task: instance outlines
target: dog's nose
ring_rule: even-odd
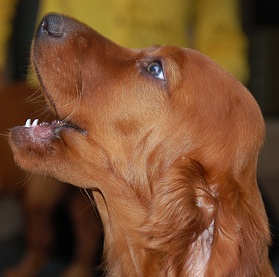
[[[58,38],[63,36],[64,32],[64,18],[62,15],[56,14],[48,14],[50,15],[46,15],[42,20],[37,32],[37,35],[41,35],[46,34],[49,36],[56,37]]]

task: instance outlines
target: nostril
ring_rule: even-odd
[[[39,28],[39,33],[46,33],[50,36],[57,37],[62,37],[64,33],[64,23],[63,16],[56,14],[51,14],[49,15],[48,15],[43,19]]]

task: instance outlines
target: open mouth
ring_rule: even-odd
[[[31,128],[34,133],[36,133],[36,136],[42,138],[46,138],[52,136],[58,138],[60,137],[61,131],[65,130],[66,129],[72,129],[79,132],[83,134],[87,134],[85,130],[69,122],[62,120],[53,120],[51,123],[47,122],[41,122],[40,124],[38,119],[35,119],[32,123],[32,120],[28,118],[25,124],[22,128]]]
[[[24,151],[28,151],[29,154],[36,153],[44,153],[48,150],[53,151],[56,142],[64,141],[66,134],[71,136],[75,133],[83,135],[87,135],[87,131],[81,128],[69,121],[63,120],[54,120],[51,122],[41,122],[40,124],[38,118],[33,121],[31,119],[27,119],[25,124],[21,126],[17,126],[12,128],[10,132],[10,140],[13,146]]]
[[[61,120],[55,120],[50,123],[44,122],[39,123],[39,119],[35,119],[32,123],[32,119],[27,119],[26,123],[22,126],[18,126],[11,129],[11,138],[14,143],[19,147],[23,147],[27,145],[33,145],[33,147],[38,147],[50,145],[53,141],[61,138],[64,131],[68,130],[78,132],[84,135],[88,134],[85,130],[78,127],[70,122],[65,121]]]

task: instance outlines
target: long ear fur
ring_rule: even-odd
[[[146,248],[164,258],[163,264],[159,265],[163,276],[264,276],[264,272],[272,272],[269,264],[262,264],[267,262],[267,246],[270,240],[266,216],[259,192],[255,183],[253,187],[253,192],[248,192],[243,189],[244,184],[239,184],[231,178],[223,178],[219,183],[211,184],[207,175],[202,165],[191,159],[180,157],[168,170],[162,177],[159,182],[153,184],[153,200],[150,212],[143,229],[147,238]]]
[[[261,197],[255,180],[253,184],[238,183],[231,177],[224,177],[218,182],[217,202],[215,214],[215,224],[211,255],[207,268],[207,276],[271,276],[264,272],[272,272],[268,257],[268,246],[270,242],[270,237],[267,219]]]
[[[194,253],[193,246],[201,235],[210,225],[213,219],[213,212],[215,204],[215,200],[211,193],[211,190],[205,179],[205,172],[200,164],[192,160],[181,157],[171,166],[161,179],[161,180],[153,185],[153,199],[151,209],[143,230],[148,239],[146,248],[159,255],[165,257],[164,264],[160,265],[161,271],[165,273],[161,276],[183,276],[188,273],[191,276],[196,276],[196,272],[194,266],[192,265]],[[204,208],[200,205],[204,202]]]

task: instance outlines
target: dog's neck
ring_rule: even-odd
[[[97,193],[95,197],[98,209],[103,223],[105,236],[104,251],[104,257],[108,276],[153,276],[154,272],[162,272],[160,276],[165,276],[169,257],[174,250],[170,248],[165,252],[149,249],[147,241],[150,240],[142,231],[142,225],[146,218],[147,212],[144,207],[140,204],[136,198],[128,202],[127,199],[118,197],[117,193],[108,201],[103,194]],[[206,270],[207,264],[209,260],[211,252],[211,244],[213,239],[214,221],[212,221],[209,227],[202,232],[191,244],[185,246],[185,253],[181,253],[181,260],[184,261],[189,276],[203,276]],[[183,267],[180,272],[183,272]],[[184,243],[182,239],[181,243]]]
[[[134,201],[134,207],[130,205],[131,203],[124,201],[116,196],[110,201],[103,195],[99,193],[94,193],[94,197],[98,208],[103,225],[105,238],[104,243],[104,259],[108,276],[142,276],[141,269],[143,265],[139,265],[137,261],[144,261],[145,252],[142,248],[143,243],[143,237],[138,230],[140,225],[144,218],[144,210]],[[118,206],[124,204],[120,207]]]

